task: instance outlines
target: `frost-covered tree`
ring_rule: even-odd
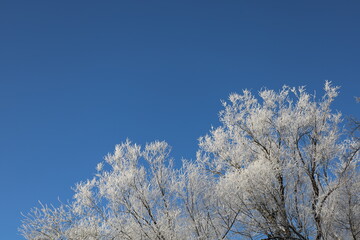
[[[116,146],[114,154],[108,155],[105,159],[106,167],[103,162],[97,165],[98,174],[93,179],[76,185],[74,199],[71,204],[57,208],[42,207],[42,209],[35,209],[26,220],[21,231],[26,239],[164,239],[183,239],[181,213],[176,197],[178,186],[177,177],[172,166],[172,160],[168,159],[169,147],[165,142],[156,142],[147,145],[143,150],[138,146],[127,141],[124,143]]]
[[[224,108],[220,115],[221,126],[211,130],[209,134],[200,139],[200,147],[195,161],[184,161],[181,169],[174,169],[170,155],[170,147],[164,142],[152,142],[143,148],[128,141],[116,146],[114,153],[109,155],[97,167],[98,172],[94,178],[76,185],[74,198],[71,202],[55,207],[43,205],[32,210],[24,219],[20,231],[25,238],[33,240],[48,239],[60,240],[81,239],[157,239],[161,240],[174,239],[304,239],[360,239],[360,211],[359,138],[348,133],[342,123],[341,114],[331,110],[330,106],[337,94],[337,88],[326,82],[324,96],[320,99],[306,92],[303,87],[297,88],[284,87],[278,92],[266,89],[259,92],[259,99],[246,90],[241,94],[231,94],[228,102],[223,102]]]
[[[200,159],[217,178],[219,200],[226,206],[224,215],[228,215],[228,209],[232,210],[232,214],[236,218],[234,226],[239,228],[238,234],[251,237],[265,236],[269,239],[349,239],[350,235],[354,239],[359,239],[359,193],[358,189],[359,169],[359,142],[343,135],[340,113],[332,113],[330,106],[337,94],[337,88],[326,82],[324,96],[318,102],[314,95],[307,94],[302,86],[298,89],[285,87],[278,93],[271,90],[263,90],[259,93],[260,99],[255,98],[250,92],[245,90],[242,94],[231,94],[229,103],[224,102],[225,109],[220,113],[222,126],[212,130],[210,134],[200,139],[200,146],[202,150]]]

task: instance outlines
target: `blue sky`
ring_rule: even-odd
[[[133,1],[13,1],[2,0],[0,4],[0,164],[1,172],[0,225],[1,239],[21,239],[17,232],[21,219],[20,212],[26,212],[40,200],[45,203],[57,203],[58,197],[62,200],[70,199],[72,194],[71,188],[77,182],[92,177],[97,163],[118,144],[127,138],[142,145],[153,140],[167,140],[173,147],[173,156],[178,164],[181,158],[194,158],[198,137],[207,133],[212,125],[218,125],[217,114],[221,108],[220,99],[226,99],[229,94],[247,88],[256,92],[263,87],[278,89],[285,84],[292,86],[306,85],[308,90],[320,93],[325,79],[341,86],[341,93],[333,107],[347,115],[351,114],[359,117],[359,104],[355,103],[354,96],[360,96],[360,1]]]

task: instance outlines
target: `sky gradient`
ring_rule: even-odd
[[[285,84],[292,86],[306,85],[308,90],[320,96],[325,79],[341,86],[340,94],[333,107],[347,115],[360,117],[359,106],[353,98],[360,95],[360,1],[129,1],[12,1],[2,0],[0,4],[0,164],[0,185],[1,189],[0,208],[0,239],[21,239],[17,231],[21,218],[20,212],[26,212],[40,200],[44,203],[57,204],[58,198],[65,201],[73,196],[71,188],[75,183],[92,177],[97,163],[119,143],[127,138],[142,145],[153,140],[166,140],[173,148],[173,156],[179,167],[182,158],[193,159],[197,148],[197,139],[208,132],[211,126],[218,126],[218,112],[222,109],[220,99],[227,99],[229,94],[246,88],[256,92],[262,88],[279,89]]]

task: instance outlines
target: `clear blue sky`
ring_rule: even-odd
[[[119,143],[127,138],[141,144],[155,140],[167,140],[173,147],[173,155],[179,164],[181,157],[194,158],[198,137],[207,133],[211,125],[218,125],[217,114],[221,108],[220,99],[226,99],[230,92],[240,92],[244,87],[256,91],[263,87],[278,89],[284,84],[292,86],[305,85],[311,91],[321,92],[324,81],[328,79],[341,86],[341,94],[334,106],[346,115],[351,114],[358,116],[360,104],[356,104],[353,97],[360,95],[360,2],[356,1],[186,1],[33,1],[1,0],[0,5],[0,165],[1,169],[0,180],[1,193],[0,202],[0,238],[6,240],[21,239],[17,232],[21,219],[20,212],[26,212],[40,200],[45,203],[57,203],[57,198],[64,200],[71,198],[71,187],[77,182],[92,177],[97,163]]]

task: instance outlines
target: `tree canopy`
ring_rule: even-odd
[[[195,160],[184,160],[181,169],[174,168],[169,145],[165,142],[155,141],[142,147],[127,141],[116,146],[114,153],[107,155],[104,161],[98,164],[97,173],[92,179],[76,184],[73,200],[56,207],[45,205],[35,208],[25,215],[19,232],[28,240],[52,239],[57,240],[84,239],[152,239],[166,240],[171,239],[299,239],[303,240],[340,239],[360,239],[360,194],[359,155],[360,143],[356,133],[345,126],[341,113],[332,111],[331,105],[338,94],[338,88],[326,81],[323,96],[319,98],[306,92],[304,87],[294,88],[285,86],[278,92],[266,89],[261,90],[257,97],[246,89],[240,94],[231,94],[228,101],[223,102],[224,109],[220,113],[220,126],[213,129],[199,140],[199,148]]]

